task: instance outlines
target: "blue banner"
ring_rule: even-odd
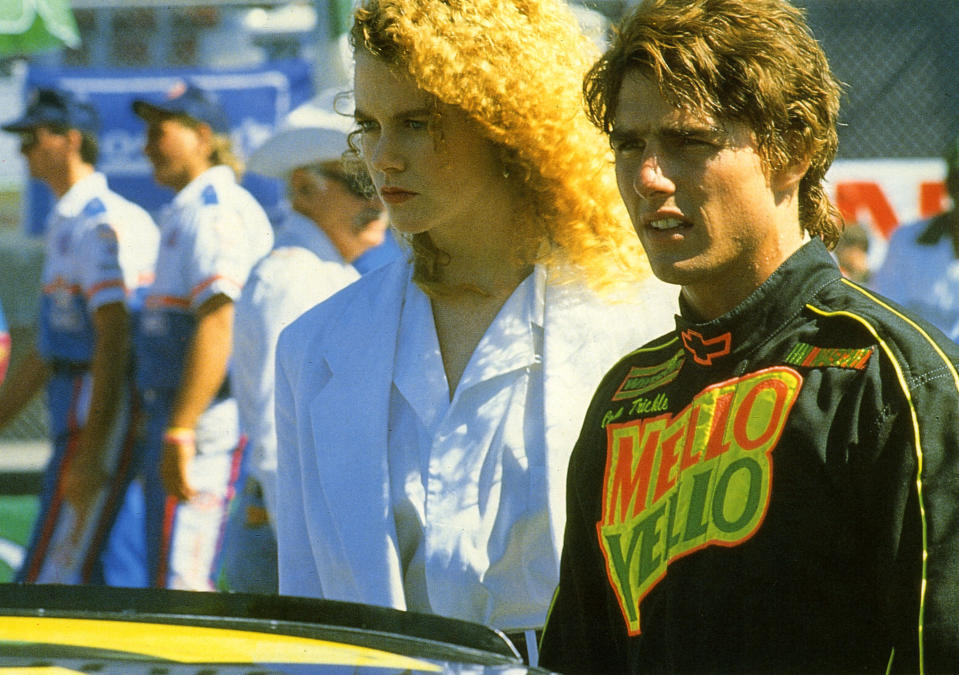
[[[25,85],[28,92],[37,87],[53,87],[69,90],[96,106],[101,117],[99,170],[105,173],[112,189],[139,204],[154,214],[173,197],[173,192],[156,184],[152,178],[152,167],[143,153],[146,126],[132,111],[131,105],[134,99],[160,97],[186,79],[204,89],[216,92],[230,120],[234,147],[242,158],[267,139],[287,113],[314,95],[312,66],[305,60],[290,60],[237,69],[80,69],[33,67],[28,73]],[[37,236],[43,233],[46,216],[53,202],[52,194],[42,182],[30,178],[27,188],[26,233]],[[248,174],[242,182],[261,202],[269,213],[282,198],[282,186],[275,180]]]

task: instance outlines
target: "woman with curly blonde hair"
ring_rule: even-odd
[[[563,528],[566,465],[589,397],[605,371],[624,353],[670,326],[676,293],[652,279],[618,197],[607,144],[585,117],[580,86],[593,50],[562,0],[365,0],[356,11],[351,35],[355,53],[355,147],[388,211],[392,225],[411,244],[411,258],[372,273],[297,320],[281,337],[277,354],[277,424],[279,432],[278,538],[281,592],[385,605],[485,623],[520,637],[541,628],[556,582]]]

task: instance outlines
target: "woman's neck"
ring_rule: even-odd
[[[529,234],[516,220],[513,210],[507,210],[496,217],[480,220],[458,227],[455,233],[448,230],[441,232],[434,231],[429,234],[433,244],[442,252],[442,260],[437,270],[437,281],[449,286],[477,287],[493,297],[507,297],[530,272],[533,252]]]

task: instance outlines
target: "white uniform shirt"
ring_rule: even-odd
[[[250,193],[237,184],[234,173],[229,167],[220,165],[209,168],[180,191],[159,217],[162,237],[155,282],[150,291],[149,306],[170,305],[194,310],[211,297],[221,293],[235,300],[239,296],[251,267],[270,250],[273,240],[272,228],[263,209]]]
[[[75,183],[58,201],[47,220],[46,253],[43,274],[44,307],[42,321],[41,351],[47,356],[86,361],[92,356],[92,314],[101,306],[116,302],[124,302],[135,308],[139,303],[138,290],[152,282],[160,232],[145,210],[110,190],[103,173],[95,172]]]
[[[274,250],[254,267],[235,307],[234,330],[234,351],[231,380],[233,392],[238,404],[241,431],[246,434],[250,455],[250,472],[261,485],[271,519],[276,506],[276,435],[274,413],[274,355],[279,332],[305,311],[359,277],[355,268],[345,261],[324,232],[312,221],[292,211],[279,230]]]
[[[942,220],[932,219],[901,226],[893,232],[884,261],[870,284],[872,288],[921,316],[935,325],[954,341],[959,341],[959,261],[956,257],[950,232]]]
[[[542,627],[558,576],[547,511],[542,355],[545,272],[539,267],[510,296],[482,338],[466,368],[451,402],[429,300],[413,282],[409,283],[401,316],[390,410],[389,458],[393,506],[408,608],[490,625],[506,630]]]
[[[228,166],[215,166],[202,173],[181,190],[160,216],[161,241],[154,283],[148,292],[141,321],[137,349],[137,386],[143,391],[159,387],[168,388],[178,386],[185,350],[194,329],[193,314],[206,300],[218,294],[237,300],[252,266],[269,252],[273,241],[272,227],[263,209],[249,193],[237,183],[233,172]]]

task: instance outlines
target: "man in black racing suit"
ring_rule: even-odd
[[[799,13],[782,0],[651,0],[640,6],[587,79],[587,100],[595,121],[610,134],[621,192],[657,277],[683,286],[676,330],[628,355],[607,375],[593,399],[569,466],[567,523],[559,586],[542,640],[541,664],[563,672],[926,672],[959,670],[959,348],[934,327],[842,277],[826,247],[839,236],[820,182],[834,154],[838,90]]]
[[[910,318],[895,306],[843,279],[818,238],[800,249],[734,311],[704,324],[677,317],[677,330],[623,359],[606,377],[595,397],[570,463],[567,528],[559,595],[547,623],[543,653],[563,658],[551,665],[579,671],[732,671],[880,672],[895,651],[894,665],[917,670],[921,638],[930,664],[958,667],[959,550],[956,527],[959,516],[959,382],[956,371],[959,350],[928,324]]]

